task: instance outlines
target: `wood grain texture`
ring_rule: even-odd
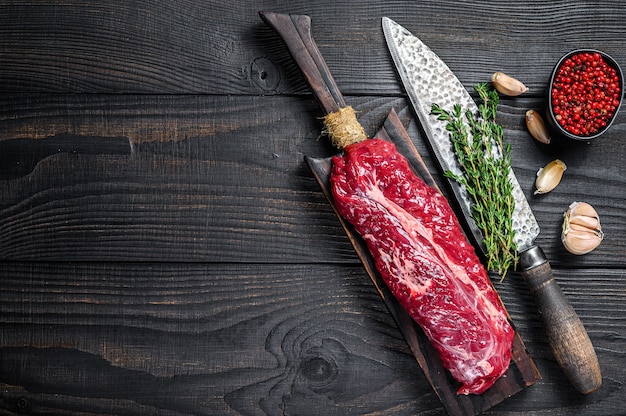
[[[277,414],[282,406],[290,414],[342,414],[352,407],[364,412],[387,407],[387,394],[397,397],[393,406],[436,409],[439,405],[424,379],[413,375],[419,371],[367,276],[357,267],[338,269],[332,266],[188,265],[173,264],[135,265],[99,265],[14,264],[1,273],[5,286],[3,298],[2,354],[1,383],[23,387],[27,392],[17,396],[45,394],[45,398],[31,400],[35,406],[65,406],[65,395],[76,399],[97,398],[96,403],[133,404],[129,409],[142,415],[158,411],[174,414]],[[4,395],[4,406],[11,405],[10,395]],[[94,411],[79,405],[76,411]],[[28,292],[16,298],[7,294]],[[50,401],[52,394],[63,396]]]
[[[2,324],[0,328],[0,382],[2,386],[0,408],[17,412],[22,399],[34,415],[50,409],[54,413],[202,414],[311,414],[444,414],[382,302],[362,268],[321,265],[175,264],[113,264],[7,263],[2,269]],[[577,289],[587,293],[573,302],[596,344],[606,379],[601,391],[584,398],[571,393],[574,389],[561,381],[560,371],[549,351],[529,294],[517,275],[509,276],[510,282],[496,286],[545,379],[495,408],[491,414],[516,415],[532,411],[542,415],[569,414],[604,415],[608,408],[619,414],[623,392],[624,367],[618,364],[625,351],[618,329],[624,325],[625,290],[608,287],[620,274],[589,269],[587,285],[567,278],[567,272],[556,275],[571,296]]]
[[[358,261],[303,161],[304,155],[327,156],[334,152],[325,138],[320,138],[319,112],[313,99],[286,97],[143,96],[57,96],[39,95],[35,97],[0,97],[0,139],[36,139],[43,144],[64,137],[70,141],[102,141],[100,153],[88,154],[70,149],[44,157],[29,174],[0,182],[0,259],[12,260],[156,261],[349,262]],[[619,150],[623,144],[620,132],[626,128],[626,112],[599,143],[571,145],[552,154],[537,147],[523,126],[523,113],[537,102],[526,98],[499,107],[506,133],[513,146],[513,167],[543,230],[537,240],[554,266],[623,266],[626,224],[620,208],[623,203],[626,177]],[[567,254],[559,240],[562,215],[571,202],[584,199],[599,211],[606,239],[592,254],[580,257]],[[369,134],[373,134],[391,107],[396,109],[434,175],[438,175],[419,130],[403,98],[351,97],[348,101],[355,106]],[[564,179],[554,192],[533,198],[535,171],[557,155],[569,165]],[[120,136],[129,140],[130,155],[118,151]],[[12,160],[16,156],[4,152],[2,158]]]
[[[553,266],[555,278],[583,322],[596,349],[604,377],[602,389],[589,396],[579,395],[566,381],[550,351],[532,297],[518,272],[495,285],[544,380],[486,413],[506,416],[623,415],[626,342],[626,220],[622,212],[626,198],[626,114],[624,108],[606,136],[590,144],[559,142],[548,148],[535,144],[526,131],[522,118],[528,108],[542,109],[548,76],[559,56],[577,47],[601,48],[626,67],[626,11],[621,1],[441,1],[252,1],[47,1],[0,0],[0,414],[109,415],[445,415],[305,163],[303,156],[325,157],[335,152],[320,133],[320,109],[280,39],[257,17],[260,10],[311,15],[313,35],[339,86],[371,135],[394,107],[437,182],[442,183],[385,48],[380,21],[386,15],[416,33],[444,59],[468,88],[498,69],[520,78],[531,88],[530,95],[501,101],[498,116],[513,147],[513,167],[542,228],[538,241]],[[558,241],[563,212],[575,199],[591,203],[598,211],[607,237],[597,250],[585,256],[570,256]],[[539,197],[531,196],[536,170],[557,156],[569,166],[557,190]]]
[[[552,67],[561,56],[573,49],[585,47],[601,49],[613,56],[620,64],[626,65],[626,52],[623,48],[626,12],[621,1],[585,2],[554,1],[548,4],[539,0],[519,3],[490,0],[477,5],[470,1],[373,1],[356,7],[349,1],[311,4],[307,2],[239,1],[231,3],[187,0],[175,4],[164,0],[148,1],[144,0],[99,2],[74,0],[61,2],[4,1],[0,3],[0,64],[3,74],[0,84],[3,91],[59,92],[256,94],[306,92],[307,88],[301,76],[293,71],[293,64],[283,66],[289,59],[280,42],[258,18],[258,10],[310,15],[314,23],[313,31],[321,50],[344,94],[401,94],[401,89],[381,36],[381,16],[390,17],[417,35],[445,60],[465,85],[473,85],[499,70],[519,76],[536,95],[544,91]]]

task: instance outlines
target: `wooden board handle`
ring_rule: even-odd
[[[259,12],[261,17],[282,39],[286,45],[291,55],[303,73],[318,102],[326,114],[337,112],[341,108],[347,107],[345,101],[324,59],[311,35],[311,20],[309,16],[280,14],[271,12]]]
[[[557,361],[572,384],[583,394],[587,394],[597,390],[602,385],[602,378],[600,368],[594,348],[584,327],[578,316],[554,279],[551,267],[542,250],[538,246],[534,246],[520,253],[520,264],[522,271],[522,275],[527,282],[533,295],[540,314],[543,320],[549,344]]]

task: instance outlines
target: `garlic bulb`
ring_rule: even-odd
[[[538,141],[545,144],[549,144],[551,139],[547,129],[542,118],[539,113],[535,110],[531,109],[526,112],[525,117],[526,123],[528,130],[533,137]]]
[[[604,237],[597,212],[590,204],[582,202],[573,202],[564,214],[564,219],[561,238],[565,247],[570,253],[578,255],[586,254],[593,250],[600,244]]]
[[[556,159],[537,171],[537,177],[535,182],[536,190],[533,194],[543,194],[551,191],[560,183],[564,171],[568,168],[563,161]]]
[[[501,72],[496,72],[492,75],[491,80],[493,85],[497,91],[504,95],[511,96],[516,96],[520,95],[529,89],[520,81],[512,77]]]

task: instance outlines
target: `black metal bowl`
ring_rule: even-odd
[[[586,141],[594,139],[602,135],[611,125],[615,119],[623,101],[624,91],[624,75],[618,63],[610,56],[602,51],[591,49],[576,49],[563,56],[554,67],[550,80],[548,92],[547,120],[552,129],[561,135],[572,139]],[[616,106],[612,116],[607,120],[605,120],[605,125],[598,128],[593,133],[581,134],[583,133],[575,134],[575,132],[569,131],[557,120],[557,115],[555,115],[553,100],[552,98],[555,81],[560,70],[564,63],[570,58],[583,53],[598,53],[602,58],[610,67],[614,68],[619,79],[619,104]],[[572,120],[566,120],[565,123],[566,124]]]

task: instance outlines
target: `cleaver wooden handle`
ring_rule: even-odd
[[[306,15],[291,15],[268,12],[259,12],[261,17],[267,25],[277,32],[286,45],[292,57],[300,68],[320,105],[326,114],[337,112],[341,108],[347,107],[345,101],[323,57],[313,39],[311,33],[311,18]]]
[[[534,246],[520,253],[520,260],[521,274],[527,282],[533,295],[540,314],[544,322],[544,326],[550,347],[557,361],[572,384],[584,395],[598,390],[602,383],[601,371],[594,348],[584,327],[578,316],[554,279],[551,267],[542,250],[538,246]]]

